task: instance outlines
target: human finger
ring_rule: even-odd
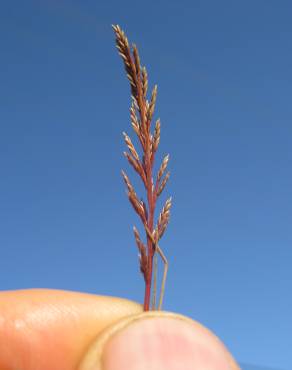
[[[210,331],[197,322],[181,315],[159,311],[152,311],[125,318],[105,329],[92,344],[77,370],[239,370],[238,366],[229,352],[220,340]]]
[[[89,345],[93,340],[104,328],[126,316],[142,312],[141,305],[125,299],[66,291],[39,289],[29,290],[9,291],[0,293],[0,370],[7,370],[75,370],[81,358]]]

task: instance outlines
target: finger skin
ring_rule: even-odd
[[[57,369],[68,370],[76,369],[83,354],[94,339],[103,329],[125,317],[142,312],[142,306],[134,302],[118,298],[65,291],[38,289],[0,292],[0,370],[53,370]]]

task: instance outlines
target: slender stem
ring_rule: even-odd
[[[158,262],[157,253],[154,253],[154,257],[153,274],[153,280],[152,303],[152,310],[154,310],[156,309],[156,305],[157,287],[157,278]]]
[[[164,265],[164,271],[163,276],[160,293],[160,297],[159,301],[158,310],[161,310],[162,308],[163,300],[165,289],[165,285],[168,269],[168,262],[164,254],[159,246],[157,244],[157,250],[161,257],[163,261]]]

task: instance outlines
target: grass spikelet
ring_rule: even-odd
[[[133,229],[136,242],[139,252],[140,267],[140,271],[141,271],[144,277],[147,276],[147,263],[148,265],[147,253],[145,245],[142,242],[138,231],[134,225]]]
[[[143,94],[144,98],[146,98],[148,87],[148,79],[147,72],[145,67],[143,67],[142,70],[142,82]]]
[[[127,187],[129,192],[133,192],[134,190],[134,189],[128,177],[124,171],[122,170],[121,172],[125,183]]]
[[[170,173],[169,170],[163,179],[157,191],[157,196],[161,196],[160,195],[164,189],[166,185],[167,181],[168,182],[170,175]]]
[[[127,146],[134,158],[138,161],[139,161],[139,157],[137,152],[129,136],[124,132],[123,131],[124,138]]]
[[[165,156],[162,162],[158,172],[157,179],[158,183],[160,181],[167,167],[169,159],[169,154]]]
[[[160,122],[159,118],[156,122],[155,127],[153,141],[153,151],[156,152],[160,141]]]
[[[172,198],[170,197],[166,202],[160,213],[158,220],[157,226],[156,228],[158,236],[158,241],[162,237],[167,226],[169,222],[170,214],[170,210],[172,202]]]
[[[148,106],[147,113],[147,118],[150,122],[152,119],[153,115],[156,101],[157,95],[157,85],[155,85],[153,90],[152,93],[150,102]]]

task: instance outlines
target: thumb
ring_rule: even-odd
[[[106,328],[96,339],[89,348],[80,364],[78,370],[169,370],[239,370],[238,366],[228,351],[219,339],[207,329],[198,323],[181,315],[158,311],[149,312],[131,315]]]

